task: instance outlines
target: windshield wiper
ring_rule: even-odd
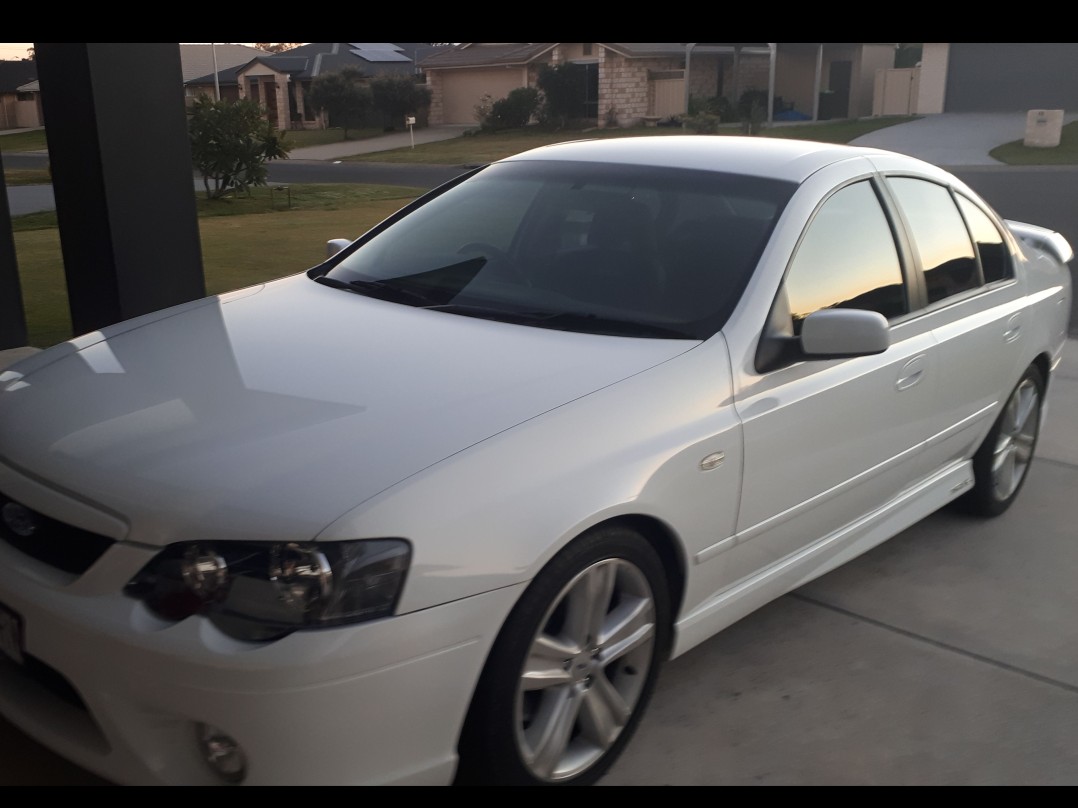
[[[419,292],[403,287],[376,280],[357,280],[345,282],[326,275],[314,278],[318,282],[336,289],[341,289],[392,302],[406,303],[417,306],[424,307],[430,306],[434,301],[429,297]]]
[[[402,275],[383,280],[361,277],[354,280],[343,280],[327,275],[319,276],[316,280],[334,288],[344,289],[380,299],[422,307],[429,307],[448,304],[468,285],[487,262],[487,257],[477,256],[456,263],[407,275]]]
[[[606,317],[589,313],[536,311],[519,310],[459,304],[425,306],[429,310],[441,311],[468,316],[547,328],[617,336],[640,336],[681,339],[700,339],[694,335],[677,329],[635,321]]]

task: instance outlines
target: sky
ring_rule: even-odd
[[[28,56],[27,49],[33,47],[32,43],[0,43],[0,60],[11,61],[17,61]]]
[[[0,43],[0,60],[11,61],[15,61],[20,60],[28,56],[27,50],[33,46],[33,43]],[[248,45],[253,47],[255,43],[234,43]]]

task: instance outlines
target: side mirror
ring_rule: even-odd
[[[326,247],[326,256],[328,259],[341,251],[353,242],[349,239],[337,238],[328,241]]]
[[[886,318],[878,312],[855,309],[823,309],[810,314],[802,323],[800,338],[802,351],[807,358],[837,358],[862,356],[882,353],[890,346],[890,332]]]

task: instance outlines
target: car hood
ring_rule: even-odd
[[[691,341],[597,336],[506,324],[379,301],[329,288],[301,275],[145,319],[140,325],[105,329],[106,338],[83,338],[49,350],[0,377],[0,462],[122,519],[129,539],[154,544],[193,539],[307,540],[343,513],[407,477],[506,429],[676,356],[697,344]]]

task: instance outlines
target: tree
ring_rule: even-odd
[[[328,114],[330,125],[343,127],[344,131],[344,139],[348,140],[348,129],[362,125],[373,103],[371,90],[366,86],[366,76],[359,68],[345,67],[340,70],[320,75],[313,80],[306,98],[312,106]]]
[[[558,128],[565,127],[571,119],[582,117],[586,94],[586,73],[583,66],[570,63],[566,63],[554,66],[547,65],[542,68],[537,78],[537,84],[543,95],[542,114],[544,121]]]
[[[268,172],[265,164],[270,160],[286,158],[292,146],[286,142],[284,132],[278,132],[264,116],[262,106],[250,99],[216,101],[204,95],[194,101],[189,122],[189,133],[194,165],[202,175],[208,199],[220,198],[230,191],[249,191],[250,187],[267,185]]]
[[[418,83],[411,76],[401,75],[385,75],[374,78],[370,83],[374,107],[382,113],[384,125],[390,128],[404,125],[404,117],[428,110],[431,102],[431,92],[426,86]]]
[[[271,53],[280,53],[291,49],[304,43],[255,43],[255,47]]]

